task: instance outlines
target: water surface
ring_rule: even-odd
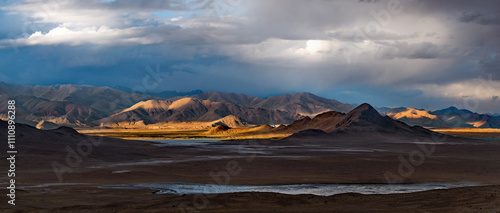
[[[229,185],[209,184],[187,183],[151,183],[149,184],[134,184],[126,185],[104,186],[107,188],[132,188],[158,190],[157,194],[174,194],[178,195],[187,194],[213,194],[224,193],[247,192],[270,192],[294,195],[301,194],[309,194],[323,196],[328,196],[337,194],[348,193],[375,194],[406,193],[439,189],[445,189],[469,186],[475,186],[478,184],[460,183],[437,183],[415,184],[299,184],[277,185]]]

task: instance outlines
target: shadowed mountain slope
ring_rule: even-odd
[[[354,109],[346,114],[335,112],[327,112],[317,116],[312,119],[308,118],[304,118],[293,123],[287,126],[281,127],[276,130],[280,132],[297,133],[306,130],[320,130],[327,133],[351,133],[355,134],[360,133],[402,134],[409,135],[419,135],[433,133],[430,131],[418,126],[411,127],[402,122],[394,120],[387,116],[383,116],[378,113],[378,111],[368,104],[364,103]]]
[[[191,96],[193,98],[204,100],[209,100],[215,102],[230,103],[235,104],[246,107],[251,107],[263,101],[265,99],[244,94],[228,93],[221,92],[217,92],[211,91],[213,92],[205,92]]]
[[[336,100],[323,98],[309,93],[299,93],[276,96],[272,96],[265,99],[242,94],[215,92],[205,92],[192,96],[192,97],[204,100],[209,100],[219,102],[231,103],[246,107],[269,109],[270,110],[280,110],[292,113],[300,114],[306,116],[314,116],[323,112],[332,111],[347,112],[355,108],[351,105],[342,103]]]
[[[0,82],[0,90],[7,94],[13,98],[20,96],[32,96],[50,101],[66,101],[90,107],[95,109],[104,113],[108,113],[131,106],[139,101],[151,99],[153,98],[150,96],[134,93],[129,93],[108,87],[98,87],[86,85],[73,85],[69,84],[45,86],[26,86],[5,84]]]
[[[354,108],[353,106],[348,104],[344,104],[338,101],[332,99],[328,99],[317,96],[310,93],[295,93],[295,94],[276,96],[272,96],[258,103],[253,107],[259,107],[267,109],[275,109],[287,111],[296,113],[307,116],[312,116],[328,111],[348,112]]]

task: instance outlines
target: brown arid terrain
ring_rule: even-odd
[[[321,113],[332,110],[342,112],[348,112],[355,107],[351,105],[342,103],[336,100],[323,98],[309,93],[301,93],[289,94],[278,96],[272,96],[264,99],[243,94],[239,94],[218,92],[203,92],[192,97],[204,100],[209,100],[217,102],[231,103],[247,107],[268,109],[269,110],[280,110],[294,113],[306,116],[314,116]]]
[[[16,206],[1,205],[2,212],[335,212],[500,212],[500,144],[496,141],[459,138],[409,126],[380,115],[369,105],[363,104],[347,114],[328,114],[299,126],[289,125],[297,130],[292,136],[277,140],[262,139],[221,141],[223,142],[175,145],[83,135],[66,126],[55,130],[41,130],[25,125],[16,125],[18,152],[16,159],[16,188]],[[351,193],[328,196],[302,195],[291,195],[255,192],[205,195],[190,195],[154,194],[155,190],[102,188],[102,186],[143,183],[201,183],[241,185],[289,184],[312,183],[371,183],[376,184],[399,183],[405,184],[422,183],[470,183],[483,185],[477,186],[410,193],[381,195],[366,195]],[[0,137],[5,138],[7,130],[6,122],[0,122]],[[337,122],[331,132],[326,129],[329,119]],[[213,131],[227,131],[231,129],[219,127]],[[312,126],[320,128],[302,130],[304,126]],[[1,161],[2,168],[8,168],[7,161]],[[380,128],[382,124],[388,126],[383,132]],[[2,153],[2,158],[9,157]],[[6,185],[7,178],[2,181]]]
[[[104,126],[119,127],[125,125],[134,125],[139,122],[143,125],[148,124],[154,124],[162,122],[190,122],[194,121],[211,122],[231,115],[246,121],[246,123],[257,124],[265,124],[270,123],[275,124],[290,123],[301,117],[300,115],[278,110],[268,110],[261,108],[252,108],[242,107],[236,104],[216,102],[191,98],[183,98],[175,101],[151,100],[140,102],[128,108],[122,110],[108,117],[94,122]]]
[[[320,130],[324,133],[346,132],[379,132],[392,133],[399,130],[399,134],[426,134],[430,132],[420,127],[411,127],[402,122],[390,118],[386,116],[382,116],[373,107],[368,104],[363,104],[347,113],[332,111],[326,112],[318,115],[313,118],[307,117],[297,120],[289,125],[281,125],[277,127],[272,127],[268,125],[248,125],[241,121],[235,116],[228,116],[222,119],[210,122],[171,122],[148,125],[133,125],[121,126],[113,128],[97,128],[77,129],[81,133],[97,136],[103,136],[130,139],[138,139],[142,138],[155,139],[178,139],[201,138],[234,139],[279,139],[284,138],[301,131],[311,129]]]
[[[246,124],[255,125],[269,125],[288,124],[305,116],[314,116],[321,113],[333,110],[341,112],[347,112],[355,107],[332,99],[323,98],[309,93],[299,93],[261,98],[243,94],[216,92],[174,93],[170,94],[156,93],[149,95],[120,90],[107,87],[98,87],[86,85],[73,85],[31,86],[13,85],[0,82],[0,120],[6,120],[6,101],[12,99],[17,100],[18,122],[26,124],[43,129],[54,129],[60,126],[68,126],[76,128],[92,128],[101,126],[115,128],[157,128],[167,122],[177,123],[182,122],[212,122],[232,116]],[[224,125],[231,125],[229,122]]]
[[[29,86],[13,85],[0,82],[0,120],[7,120],[5,101],[12,99],[17,101],[18,122],[31,125],[40,129],[54,129],[60,126],[66,126],[96,132],[101,131],[110,132],[97,127],[112,128],[124,132],[120,129],[138,129],[139,133],[142,129],[159,130],[164,129],[182,131],[189,129],[197,131],[201,129],[207,130],[220,124],[232,127],[252,127],[262,125],[271,125],[275,126],[289,124],[298,119],[312,118],[327,112],[333,111],[341,113],[348,113],[354,106],[304,92],[263,98],[242,94],[218,92],[170,93],[165,93],[142,94],[105,87],[99,87],[84,85],[75,85]],[[454,107],[433,111],[429,111],[404,107],[379,109],[381,113],[406,124],[434,128],[460,127],[465,128],[500,128],[500,117],[487,114],[480,114],[464,109],[458,109]],[[226,133],[217,138],[248,138],[247,136],[228,137]],[[188,135],[197,135],[194,131]],[[183,134],[174,136],[180,138]]]
[[[148,0],[0,0],[0,148],[0,182],[4,189],[0,213],[44,212],[48,213],[141,212],[225,212],[229,213],[320,212],[339,212],[500,213],[500,0]]]

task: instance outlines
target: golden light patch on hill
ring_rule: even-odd
[[[49,130],[50,129],[56,129],[61,126],[58,126],[60,125],[47,121],[43,120],[39,122],[38,122],[36,126],[37,129]]]
[[[468,122],[466,124],[474,125],[472,126],[476,127],[480,127],[486,124],[487,123],[486,120],[480,120],[482,121]]]
[[[221,119],[211,122],[210,126],[224,125],[232,128],[239,127],[244,127],[248,126],[248,125],[240,120],[240,119],[233,115],[229,115]]]
[[[169,105],[171,105],[171,102],[169,101],[155,100],[146,100],[148,101],[143,101],[139,102],[128,108],[120,112],[125,112],[132,111],[138,109],[146,109],[144,110],[153,109],[168,109]]]
[[[209,130],[208,130],[207,134],[213,135],[214,134],[220,134],[227,131],[231,129],[230,127],[223,125],[219,125],[215,127],[214,127]]]
[[[93,128],[85,128],[77,129],[79,133],[97,136],[102,136],[126,139],[189,139],[198,138],[235,139],[259,139],[284,138],[291,135],[290,133],[276,133],[273,127],[266,125],[245,127],[227,128],[222,128],[224,125],[213,126],[214,122],[187,122],[177,123],[172,122],[168,123],[141,126],[131,125],[129,126],[123,125],[112,128],[103,128],[99,129]]]
[[[118,129],[122,128],[131,129],[164,129],[187,130],[205,130],[209,129],[218,125],[224,125],[233,128],[238,128],[249,127],[249,125],[241,120],[237,117],[233,115],[229,115],[225,117],[217,120],[202,122],[204,121],[184,122],[177,122],[173,121],[167,122],[162,122],[151,124],[145,124],[143,120],[135,121],[127,121],[112,123],[101,123],[100,128],[114,128]]]
[[[191,98],[184,98],[177,100],[172,103],[168,108],[171,109],[178,109],[190,104],[192,104],[194,100]]]
[[[452,120],[458,117],[456,116],[452,116],[448,118],[445,119],[448,121]]]
[[[427,111],[410,108],[406,108],[406,109],[407,110],[396,113],[393,112],[386,114],[390,117],[394,119],[408,118],[409,119],[427,118],[432,119],[437,119],[437,116],[429,113]]]

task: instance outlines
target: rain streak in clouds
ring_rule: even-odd
[[[496,1],[461,1],[391,0],[329,1],[323,0],[307,1],[291,0],[253,1],[231,0],[193,0],[181,1],[91,0],[87,1],[65,0],[11,0],[0,3],[0,81],[18,84],[52,84],[65,83],[132,87],[142,84],[141,80],[148,72],[145,67],[159,67],[166,76],[156,90],[175,90],[182,91],[198,89],[245,93],[258,96],[265,96],[306,91],[349,103],[369,102],[381,106],[404,106],[433,109],[455,105],[481,112],[500,112],[500,76],[500,3]]]

